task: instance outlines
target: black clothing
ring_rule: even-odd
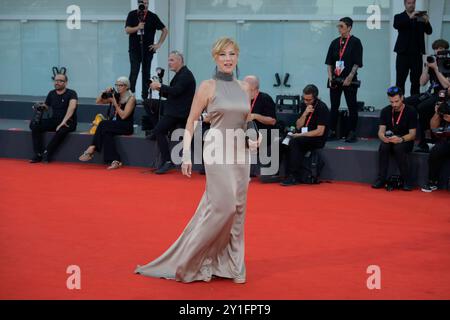
[[[437,142],[433,148],[431,149],[428,161],[429,171],[429,181],[438,184],[441,170],[444,165],[450,158],[450,141],[442,140]]]
[[[174,117],[169,115],[164,115],[159,121],[153,130],[153,134],[155,135],[161,155],[162,163],[169,161],[171,161],[169,144],[168,137],[169,132],[177,127],[184,128],[187,122],[187,118],[178,117]]]
[[[402,89],[405,93],[405,83],[409,72],[410,72],[411,87],[411,95],[420,94],[420,76],[422,69],[423,60],[422,56],[426,53],[425,48],[425,34],[432,35],[432,27],[430,23],[420,22],[415,19],[410,19],[406,11],[402,13],[395,15],[394,20],[394,28],[398,30],[398,36],[394,50],[397,54],[396,67],[397,76],[396,85]]]
[[[345,67],[343,71],[339,77],[346,78],[350,74],[352,69],[354,65],[358,65],[361,69],[363,66],[363,48],[360,39],[352,35],[349,40],[345,51],[343,55],[342,60],[344,61]],[[336,66],[336,62],[339,61],[339,57],[340,47],[342,50],[345,45],[345,39],[341,44],[342,38],[340,37],[331,42],[328,51],[325,64],[332,66],[333,74]],[[357,72],[353,80],[357,80]]]
[[[51,108],[52,114],[51,118],[61,122],[64,118],[67,112],[69,106],[70,100],[78,100],[77,93],[73,90],[67,88],[64,93],[60,95],[54,90],[50,91],[47,96],[45,102],[46,105]],[[77,121],[76,108],[71,118],[72,121],[76,124]]]
[[[403,113],[399,112],[393,112],[392,106],[388,106],[382,109],[380,116],[380,125],[386,126],[386,131],[391,131],[397,136],[401,137],[408,134],[410,129],[417,129],[417,112],[412,107],[405,105]],[[400,115],[401,117],[399,121]]]
[[[330,127],[332,131],[336,131],[338,116],[342,93],[344,93],[349,113],[350,122],[349,125],[349,130],[355,131],[357,127],[358,117],[358,111],[357,94],[358,88],[351,86],[346,87],[342,86],[339,86],[335,88],[330,88],[330,100],[331,104]],[[348,41],[347,47],[343,55],[342,60],[344,61],[345,67],[343,71],[339,77],[345,79],[351,72],[354,65],[358,65],[360,68],[363,67],[363,48],[360,39],[352,35]],[[339,61],[339,56],[340,48],[344,49],[345,43],[340,37],[331,42],[326,59],[326,64],[332,66],[333,76],[336,68],[336,62]],[[352,81],[358,81],[357,73],[356,73]]]
[[[276,120],[276,106],[271,96],[263,92],[259,92],[256,101],[251,100],[251,105],[255,104],[253,108],[252,113],[260,115],[266,117],[270,117]],[[275,125],[267,125],[255,120],[258,130],[266,130],[268,136],[264,136],[264,131],[260,131],[268,145],[270,145],[272,137],[271,134],[271,130],[276,129]]]
[[[418,114],[419,120],[419,124],[417,132],[417,137],[421,143],[424,143],[426,139],[425,131],[430,128],[430,121],[433,116],[435,112],[435,107],[438,101],[438,94],[429,95],[426,99],[421,99],[422,95],[416,95],[409,97],[405,99],[405,103],[408,105],[414,106]]]
[[[169,86],[165,85],[162,85],[160,91],[161,96],[167,98],[166,107],[164,111],[164,115],[168,115],[173,117],[186,118],[189,116],[191,106],[196,88],[196,81],[191,71],[184,65],[175,75],[171,81]]]
[[[114,160],[121,161],[120,155],[118,153],[115,145],[114,136],[119,135],[129,135],[133,134],[133,122],[134,110],[126,119],[122,119],[117,115],[114,120],[107,120],[101,121],[94,135],[92,143],[95,147],[97,152],[101,152],[104,148],[104,163],[110,163],[114,161]],[[126,103],[121,104],[121,109],[124,110],[126,105]]]
[[[140,43],[141,37],[137,32],[129,35],[129,47],[130,69],[130,90],[135,93],[135,87],[139,72],[141,63],[142,63],[142,98],[145,99],[148,97],[148,86],[150,75],[151,64],[154,53],[149,51],[149,46],[154,44],[154,41],[156,30],[161,30],[165,28],[165,26],[161,21],[157,15],[149,11],[148,10],[144,20],[145,24],[143,38],[143,48]],[[125,27],[136,27],[139,23],[138,10],[129,12]],[[144,59],[142,59],[142,50],[144,53]]]
[[[77,92],[68,88],[64,93],[60,95],[54,90],[49,92],[46,98],[45,103],[52,112],[52,116],[48,119],[42,119],[39,124],[30,123],[30,128],[32,132],[33,150],[36,155],[41,154],[46,150],[49,157],[53,154],[58,147],[63,141],[69,132],[75,131],[77,126],[76,108],[72,117],[67,122],[68,127],[64,126],[59,129],[55,134],[45,149],[44,148],[42,138],[42,133],[47,132],[55,132],[57,127],[60,125],[66,114],[71,100],[78,100]]]
[[[400,175],[404,183],[408,185],[411,185],[409,169],[410,168],[409,164],[408,155],[414,148],[414,141],[410,141],[406,142],[397,144],[381,142],[379,149],[379,179],[386,182],[388,172],[389,160],[390,154],[392,153],[398,166],[400,173]]]
[[[328,135],[330,115],[330,112],[326,104],[322,100],[317,100],[314,106],[314,112],[306,117],[306,121],[304,125],[308,127],[308,132],[315,130],[320,126],[325,126],[325,131],[323,136],[319,137],[315,137],[318,141],[321,140],[325,144]],[[305,103],[300,104],[300,118],[305,111],[307,107]],[[309,119],[309,124],[308,122]]]

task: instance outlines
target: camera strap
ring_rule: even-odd
[[[250,113],[252,113],[254,108],[255,104],[260,92],[258,91],[254,99],[253,100],[251,107]]]
[[[406,106],[404,106],[401,111],[399,116],[396,122],[394,120],[394,114],[395,112],[393,108],[392,110],[392,123],[393,127],[394,127],[399,124],[403,115],[404,109],[405,111]]]

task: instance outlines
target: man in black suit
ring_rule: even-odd
[[[420,77],[422,69],[423,59],[425,52],[425,34],[432,35],[432,27],[430,23],[429,18],[426,12],[416,11],[416,0],[404,0],[404,4],[406,10],[402,13],[395,15],[394,20],[394,28],[398,30],[398,38],[394,50],[397,54],[396,65],[396,84],[404,93],[405,83],[409,72],[411,84],[411,95],[415,95],[420,93]]]
[[[153,81],[150,85],[150,89],[159,91],[161,96],[167,98],[164,110],[164,114],[153,130],[153,134],[157,141],[162,157],[162,165],[154,172],[157,174],[162,174],[166,173],[175,167],[170,156],[169,143],[167,139],[168,133],[179,125],[184,127],[190,112],[190,108],[195,94],[196,86],[196,82],[192,73],[184,64],[184,57],[179,51],[172,51],[169,56],[168,62],[170,70],[176,73],[169,86],[164,85],[157,81]]]

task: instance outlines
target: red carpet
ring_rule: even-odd
[[[0,159],[0,299],[450,299],[450,193],[444,191],[428,194],[417,191],[411,193],[374,191],[367,184],[339,183],[283,188],[277,185],[263,185],[256,181],[250,184],[246,226],[247,285],[237,285],[228,280],[214,280],[210,283],[183,284],[172,281],[149,278],[132,274],[136,265],[146,263],[158,256],[176,239],[194,212],[204,190],[204,177],[196,175],[190,180],[175,172],[165,176],[143,174],[143,168],[125,168],[110,173],[103,166],[79,164],[30,165],[24,161]],[[69,291],[66,287],[66,267],[77,264],[81,269],[81,290]],[[378,265],[381,269],[381,290],[368,291],[366,270],[369,265]]]

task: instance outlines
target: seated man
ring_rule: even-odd
[[[434,112],[434,108],[438,100],[438,95],[439,91],[450,88],[450,82],[446,76],[442,74],[438,67],[437,58],[442,50],[449,50],[449,44],[446,40],[440,39],[433,42],[432,46],[435,55],[433,58],[433,62],[426,62],[420,80],[421,86],[425,86],[429,81],[430,85],[426,93],[419,95],[415,95],[405,99],[405,103],[416,108],[419,118],[419,126],[417,134],[419,140],[418,151],[424,152],[428,152],[429,148],[426,139],[426,130],[430,129],[430,120],[433,116]]]
[[[386,186],[388,171],[389,157],[392,152],[399,167],[401,177],[403,181],[403,190],[408,192],[412,190],[409,174],[409,167],[408,154],[413,150],[416,133],[417,123],[417,113],[413,107],[405,105],[403,93],[399,87],[390,87],[387,92],[390,102],[390,106],[385,107],[381,112],[380,117],[380,123],[378,136],[381,141],[379,149],[379,173],[377,181],[371,186],[376,189],[384,188]]]
[[[280,184],[284,186],[292,186],[300,183],[301,170],[304,156],[307,152],[324,147],[328,134],[328,128],[330,112],[326,104],[319,99],[319,89],[314,85],[307,85],[303,91],[303,101],[301,105],[302,114],[296,123],[296,131],[299,133],[293,133],[289,143],[287,171],[287,178]]]
[[[162,161],[162,165],[154,172],[157,174],[163,174],[176,167],[171,160],[169,145],[167,138],[168,133],[179,125],[184,127],[190,112],[190,108],[195,94],[196,86],[195,78],[192,73],[184,64],[184,58],[182,54],[176,51],[172,51],[169,56],[168,62],[170,70],[176,73],[169,86],[164,85],[154,80],[150,85],[150,89],[160,91],[160,94],[167,99],[164,110],[164,114],[155,127],[153,133],[157,141],[161,153]]]
[[[76,130],[77,122],[76,112],[78,96],[76,92],[67,88],[68,77],[64,74],[56,74],[54,78],[54,84],[55,90],[50,91],[47,96],[44,107],[52,109],[52,116],[48,119],[41,119],[39,123],[31,122],[29,127],[32,131],[32,138],[33,142],[34,156],[29,163],[49,162],[51,156],[62,142],[68,133]],[[46,148],[43,147],[42,136],[43,132],[56,132]]]
[[[443,166],[446,161],[450,160],[450,138],[448,134],[441,137],[438,136],[438,140],[434,147],[430,151],[428,163],[429,163],[429,181],[427,185],[423,186],[421,190],[424,192],[432,192],[438,189],[438,184],[440,172]],[[450,117],[449,108],[442,108],[439,106],[435,106],[435,113],[430,122],[431,129],[443,128],[443,131],[450,132]]]
[[[250,75],[246,77],[243,80],[249,84],[251,103],[251,120],[254,120],[257,126],[259,131],[262,135],[267,147],[267,152],[270,153],[271,138],[271,130],[275,129],[276,119],[276,106],[271,96],[266,93],[260,91],[260,83],[258,78],[254,75]],[[251,175],[255,177],[255,169],[252,165]],[[271,156],[268,153],[267,156]],[[259,156],[258,158],[258,164],[259,162]]]

